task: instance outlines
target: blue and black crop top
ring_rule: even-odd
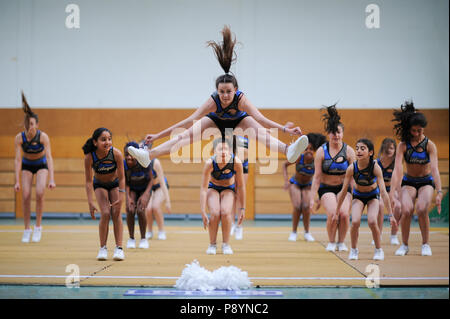
[[[214,179],[219,180],[224,180],[232,178],[235,174],[236,172],[234,169],[234,154],[232,154],[231,157],[230,162],[228,162],[221,170],[219,167],[216,161],[216,156],[212,157],[213,170],[211,173],[211,175]]]
[[[93,160],[93,168],[96,173],[101,174],[109,174],[114,172],[117,168],[117,164],[114,157],[113,151],[113,147],[111,147],[108,153],[104,158],[100,159],[96,155],[95,151],[91,153]]]
[[[347,157],[347,144],[343,143],[342,149],[338,152],[334,158],[331,158],[329,151],[329,144],[328,142],[322,145],[324,151],[324,159],[322,163],[322,170],[324,174],[331,175],[344,175],[349,164]],[[340,158],[342,161],[337,162]]]
[[[217,91],[213,92],[211,96],[215,102],[217,108],[215,112],[210,112],[209,115],[210,116],[218,118],[222,120],[234,120],[243,117],[248,113],[238,110],[238,104],[240,99],[244,94],[238,90],[235,95],[230,105],[225,108],[222,107],[219,96]]]
[[[369,186],[375,183],[376,183],[377,179],[373,172],[374,170],[375,162],[374,160],[373,164],[361,170],[359,170],[358,165],[356,160],[353,164],[354,168],[353,177],[356,183],[357,184],[361,186]]]
[[[37,130],[36,134],[31,141],[27,141],[26,135],[25,132],[21,132],[22,138],[22,148],[24,153],[31,154],[36,154],[41,152],[45,149],[44,145],[40,142],[41,131]]]
[[[383,175],[383,179],[385,183],[390,183],[392,176],[393,171],[395,166],[395,160],[393,160],[389,166],[385,168],[383,166],[380,159],[378,157],[377,162],[378,164],[382,170]]]
[[[299,161],[296,165],[296,172],[302,175],[310,176],[314,175],[315,170],[314,166],[314,162],[307,164],[304,161],[304,154],[302,154]]]
[[[406,146],[407,148],[405,153],[404,154],[404,158],[406,163],[411,164],[422,164],[422,165],[426,164],[430,162],[429,154],[427,151],[428,138],[426,136],[423,140],[414,147],[409,143],[411,142],[406,142]]]
[[[131,189],[136,190],[145,190],[149,183],[151,179],[150,174],[150,165],[146,168],[142,167],[138,162],[134,167],[129,167],[124,159],[124,165],[125,177],[126,185],[130,186]]]

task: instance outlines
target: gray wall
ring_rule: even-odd
[[[236,48],[238,59],[231,71],[236,74],[241,88],[259,108],[315,108],[338,101],[341,108],[391,108],[399,106],[404,100],[412,98],[419,108],[449,108],[449,63],[448,0],[282,0],[278,1],[260,0],[140,0],[0,0],[0,108],[20,107],[20,89],[24,90],[32,107],[75,107],[192,108],[202,104],[214,89],[214,80],[222,71],[206,41],[220,39],[220,29],[228,23],[242,44]],[[66,6],[72,2],[80,6],[80,29],[66,29]],[[366,28],[366,5],[376,3],[380,9],[380,29]]]

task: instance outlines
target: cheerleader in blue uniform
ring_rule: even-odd
[[[297,127],[291,127],[283,126],[266,118],[238,88],[238,83],[234,75],[229,73],[232,64],[235,60],[235,53],[234,48],[236,41],[232,36],[230,28],[226,26],[222,29],[223,40],[220,44],[209,40],[208,45],[212,47],[221,66],[226,73],[217,78],[215,83],[216,89],[203,105],[198,108],[193,114],[184,120],[156,134],[150,134],[146,136],[146,143],[149,144],[160,138],[171,135],[176,128],[183,128],[188,129],[176,137],[148,151],[131,147],[129,149],[130,154],[137,159],[142,166],[147,167],[152,159],[166,154],[200,139],[202,132],[209,128],[217,128],[223,136],[231,134],[236,127],[245,131],[249,128],[253,133],[252,139],[259,140],[269,148],[273,144],[279,153],[285,154],[290,163],[295,162],[308,145],[308,141],[305,135],[299,137],[294,143],[289,146],[274,137],[268,132],[267,128],[275,128],[292,135],[301,135],[301,129]],[[199,132],[198,136],[193,132]]]
[[[124,164],[124,159],[122,153],[116,148],[112,147],[112,133],[106,128],[98,128],[93,133],[92,137],[88,139],[82,148],[85,155],[84,159],[85,175],[85,185],[89,208],[92,219],[95,219],[95,212],[100,211],[99,233],[100,245],[100,249],[97,258],[99,260],[107,260],[107,245],[106,247],[108,235],[110,218],[112,218],[114,231],[115,242],[116,246],[114,252],[113,259],[119,261],[125,259],[122,247],[123,228],[121,212],[121,207],[124,200],[126,191],[125,187]],[[92,194],[94,193],[98,203],[100,210],[96,208]]]
[[[359,139],[356,145],[356,156],[357,160],[347,168],[342,188],[337,197],[337,207],[336,212],[339,211],[346,196],[348,187],[352,178],[356,184],[353,190],[353,198],[351,210],[352,220],[350,233],[351,237],[351,248],[349,256],[350,261],[359,259],[359,251],[357,246],[361,216],[365,206],[367,206],[367,213],[368,225],[371,231],[375,246],[374,260],[384,260],[384,253],[381,247],[381,240],[380,231],[378,225],[379,201],[380,193],[389,214],[391,225],[396,226],[396,220],[392,213],[389,197],[385,187],[382,170],[374,159],[374,147],[372,142],[367,139]],[[338,212],[331,218],[336,220]]]
[[[340,121],[340,117],[334,104],[326,108],[327,113],[322,116],[325,123],[325,130],[328,134],[328,142],[318,149],[314,161],[314,167],[315,171],[311,187],[311,194],[318,193],[320,205],[323,206],[327,215],[327,231],[329,242],[326,248],[327,251],[349,251],[344,242],[350,222],[349,217],[349,211],[351,203],[351,185],[348,186],[344,201],[335,221],[331,217],[335,216],[337,204],[337,195],[341,190],[347,168],[351,165],[355,159],[355,151],[349,146],[343,142],[344,126]],[[314,196],[310,196],[310,210],[314,207],[315,200]],[[338,240],[336,244],[336,232],[338,236]]]
[[[233,207],[235,199],[238,199],[237,207],[239,211],[238,222],[238,226],[241,224],[245,215],[245,189],[243,167],[241,160],[232,153],[232,142],[227,139],[220,138],[215,140],[213,144],[214,156],[206,161],[202,174],[202,180],[200,192],[200,206],[204,229],[208,227],[210,244],[206,252],[208,254],[216,254],[218,227],[221,222],[222,227],[222,254],[234,254],[229,244]],[[210,213],[208,218],[207,209]]]
[[[293,206],[292,219],[292,231],[289,236],[288,241],[297,241],[297,230],[300,217],[303,214],[304,236],[305,240],[311,242],[315,240],[309,231],[310,218],[311,212],[309,205],[310,204],[311,186],[314,173],[314,154],[320,146],[326,142],[326,138],[322,134],[314,133],[307,133],[309,144],[306,150],[296,162],[295,175],[289,179],[287,169],[292,163],[285,161],[283,165],[283,174],[285,182],[284,189],[289,191],[291,202]]]
[[[398,137],[401,141],[397,147],[394,170],[391,183],[390,197],[394,198],[396,193],[400,193],[401,211],[402,246],[394,253],[399,256],[405,256],[409,251],[408,245],[410,230],[410,225],[413,214],[415,208],[418,217],[422,238],[421,254],[424,256],[431,256],[432,252],[429,243],[429,214],[428,210],[436,190],[435,202],[439,215],[441,210],[442,190],[440,175],[438,167],[438,154],[436,146],[429,138],[424,135],[424,130],[427,125],[427,120],[423,113],[417,111],[412,102],[408,101],[402,105],[400,110],[394,111],[395,130]],[[406,172],[403,176],[403,160],[406,165]]]
[[[395,164],[396,144],[395,140],[390,138],[385,138],[382,142],[377,158],[377,162],[382,170],[384,180],[387,192],[390,193],[390,187],[392,175],[394,168]],[[398,225],[400,220],[401,214],[401,208],[397,193],[393,199],[392,208],[393,214],[397,222],[397,224],[393,227],[391,227],[391,231],[390,240],[391,245],[400,245],[397,235],[398,229]],[[379,202],[380,210],[379,208],[378,224],[380,231],[380,236],[382,236],[382,232],[384,219],[385,206],[383,201]],[[373,240],[371,244],[374,244]]]
[[[44,202],[44,193],[48,177],[48,188],[53,189],[56,187],[54,179],[53,159],[51,152],[50,139],[46,133],[38,129],[38,115],[31,110],[22,91],[22,107],[25,114],[24,125],[26,130],[16,135],[15,140],[15,184],[14,188],[17,193],[22,187],[22,205],[25,228],[21,242],[28,243],[30,239],[34,242],[40,242],[42,234],[42,217]],[[30,225],[31,213],[31,195],[33,178],[36,174],[36,222],[33,233]]]
[[[147,225],[146,214],[146,210],[150,201],[153,181],[152,175],[150,170],[150,166],[146,168],[142,167],[133,157],[129,155],[128,150],[129,146],[139,147],[138,143],[132,141],[125,144],[124,153],[125,158],[124,163],[124,167],[126,186],[126,201],[127,223],[130,238],[127,242],[127,248],[132,249],[136,248],[136,241],[134,236],[135,216],[138,215],[138,220],[141,238],[138,248],[147,249],[149,246],[146,236],[146,229]]]

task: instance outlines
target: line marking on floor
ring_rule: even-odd
[[[249,277],[250,280],[366,280],[366,277]],[[79,278],[87,278],[110,279],[178,279],[181,277],[165,276],[102,276],[80,275]],[[449,280],[449,277],[383,277],[379,278],[371,278],[369,279],[390,280]],[[0,278],[66,278],[66,275],[0,275]]]

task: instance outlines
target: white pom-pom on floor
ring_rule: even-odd
[[[223,266],[218,269],[211,272],[203,267],[202,268],[196,259],[190,264],[188,264],[182,272],[181,277],[177,280],[175,288],[182,290],[192,290],[209,291],[217,289],[226,290],[235,290],[248,289],[252,286],[247,273],[234,266]]]
[[[177,281],[175,287],[179,289],[186,290],[192,290],[208,291],[216,289],[211,285],[212,279],[212,273],[206,269],[200,266],[197,260],[195,260],[190,264],[186,265],[183,271],[181,277]]]
[[[249,280],[247,272],[245,272],[234,266],[223,266],[218,269],[213,271],[213,281],[212,285],[217,289],[234,290],[248,289],[251,287],[251,283]]]

